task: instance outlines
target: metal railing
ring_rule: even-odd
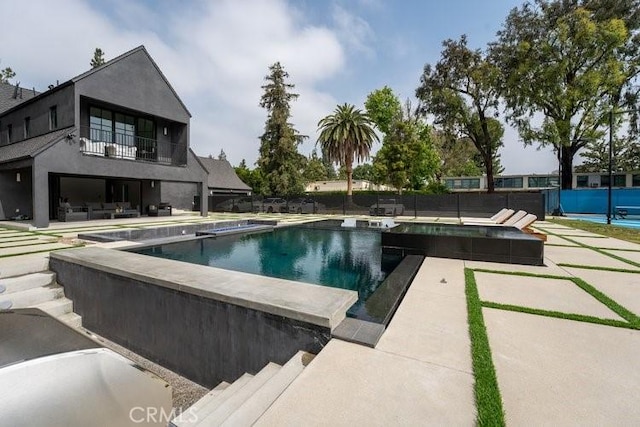
[[[186,155],[179,150],[178,144],[174,143],[160,142],[154,139],[105,130],[92,128],[85,126],[81,127],[80,138],[80,150],[87,155],[132,160],[150,162],[167,165],[186,165]]]

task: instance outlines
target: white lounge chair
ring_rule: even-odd
[[[473,217],[461,217],[460,220],[462,224],[469,223],[488,223],[501,224],[513,215],[515,211],[507,208],[504,208],[489,218]]]
[[[537,216],[533,214],[528,214],[514,224],[513,223],[513,227],[520,229],[518,230],[523,230],[527,228],[537,220]]]
[[[342,224],[341,223],[341,227],[355,228],[357,226],[355,218],[345,218]]]
[[[396,226],[397,225],[394,220],[395,219],[389,218],[383,218],[381,221],[380,227],[383,228],[392,228]]]
[[[529,214],[524,210],[520,210],[514,214],[509,218],[502,223],[502,225],[508,226],[512,226]]]

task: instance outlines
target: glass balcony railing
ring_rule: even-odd
[[[82,153],[87,155],[150,162],[166,165],[186,165],[186,150],[181,150],[178,144],[159,141],[134,135],[87,127],[81,127],[80,138],[80,149]]]

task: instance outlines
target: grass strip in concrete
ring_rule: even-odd
[[[473,270],[465,268],[465,290],[467,302],[468,319],[474,377],[474,391],[477,413],[476,422],[478,426],[504,426],[505,422],[503,406],[492,357],[487,333],[482,312],[482,306],[479,296]]]
[[[18,257],[19,256],[28,255],[47,252],[52,252],[62,250],[70,249],[85,246],[83,245],[71,245],[69,246],[52,249],[33,251],[18,253],[8,254],[4,255],[0,255],[0,258]]]
[[[596,317],[572,313],[567,313],[549,310],[538,309],[534,308],[498,303],[486,301],[482,301],[482,307],[491,308],[536,315],[583,322],[636,330],[640,330],[640,325],[634,325],[623,321],[612,319],[604,319]]]
[[[554,279],[569,280],[575,284],[628,322],[635,327],[640,326],[640,318],[635,314],[580,278],[574,277],[566,277],[551,275],[537,274],[525,272],[512,272],[484,269],[476,269],[475,271],[488,273],[512,275],[530,277],[537,277]]]
[[[612,224],[604,224],[594,223],[587,221],[580,220],[558,219],[548,219],[549,222],[586,231],[635,243],[640,243],[640,231],[632,228],[619,226]]]
[[[584,269],[594,270],[609,271],[614,272],[627,273],[640,274],[640,270],[624,269],[610,267],[596,266],[578,264],[564,263],[559,263],[556,265],[563,267],[577,268]]]

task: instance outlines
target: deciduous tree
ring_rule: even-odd
[[[491,116],[496,115],[500,97],[497,83],[499,71],[481,50],[472,50],[467,45],[467,38],[463,35],[458,41],[446,40],[443,44],[443,49],[440,59],[434,67],[429,64],[425,65],[420,87],[416,91],[416,95],[422,102],[421,112],[434,116],[436,124],[448,134],[454,136],[456,140],[466,138],[473,142],[481,158],[486,175],[488,192],[494,192],[494,161],[497,151],[502,145],[501,137],[504,130],[494,124],[501,124]]]
[[[491,56],[501,69],[501,86],[506,102],[509,122],[516,126],[525,144],[552,145],[561,151],[562,163],[562,188],[571,188],[574,156],[591,141],[601,138],[606,130],[608,111],[623,99],[623,93],[637,73],[640,62],[637,37],[628,26],[638,26],[638,1],[586,0],[535,0],[510,12],[496,42],[491,45]],[[534,118],[537,113],[545,117],[539,126]]]

